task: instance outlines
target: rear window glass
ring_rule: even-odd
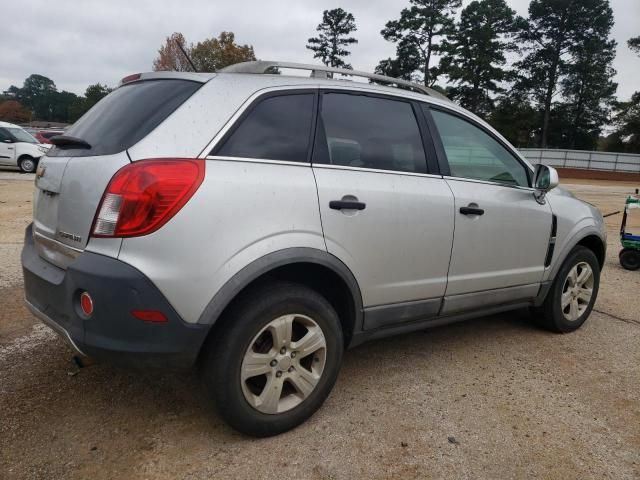
[[[49,151],[48,156],[83,156],[106,155],[120,152],[132,146],[147,135],[198,89],[203,84],[186,80],[164,79],[138,82],[120,87],[101,100],[65,132],[65,136],[76,137],[87,142],[92,148],[83,148],[55,147]]]

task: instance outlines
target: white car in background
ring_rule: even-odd
[[[21,127],[17,125],[5,122],[0,122],[0,165],[14,166],[18,166],[22,172],[29,173],[35,172],[39,159],[47,152],[50,145],[40,144],[34,137]]]

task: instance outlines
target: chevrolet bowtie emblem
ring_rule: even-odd
[[[43,165],[40,166],[39,165],[36,171],[36,179],[39,179],[41,178],[45,175],[46,169],[47,168]]]

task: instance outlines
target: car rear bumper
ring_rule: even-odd
[[[208,326],[184,322],[153,283],[137,269],[116,259],[84,251],[64,270],[44,260],[38,254],[34,243],[31,224],[25,232],[25,241],[21,257],[23,269],[26,304],[33,314],[67,340],[78,354],[91,357],[97,360],[127,366],[185,368],[193,365],[208,332]],[[149,310],[162,311],[168,320],[162,323],[145,322],[136,318],[131,314],[131,310]],[[88,319],[82,312],[79,305],[79,296],[84,291],[88,291],[93,300],[94,312]]]

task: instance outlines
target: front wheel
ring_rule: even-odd
[[[539,324],[552,331],[563,333],[571,332],[579,328],[588,319],[596,300],[599,287],[600,267],[597,259],[592,251],[582,246],[577,246],[570,253],[559,271],[549,292],[541,308],[535,309],[534,314]]]
[[[31,173],[35,172],[37,164],[36,160],[31,157],[26,156],[24,157],[23,157],[19,160],[18,165],[20,169],[23,173]]]
[[[340,367],[344,347],[341,327],[337,314],[329,302],[316,292],[302,285],[280,282],[247,292],[225,316],[220,330],[213,333],[207,344],[202,364],[203,381],[211,397],[225,421],[238,430],[249,435],[263,437],[279,434],[301,424],[320,407],[332,389]]]

